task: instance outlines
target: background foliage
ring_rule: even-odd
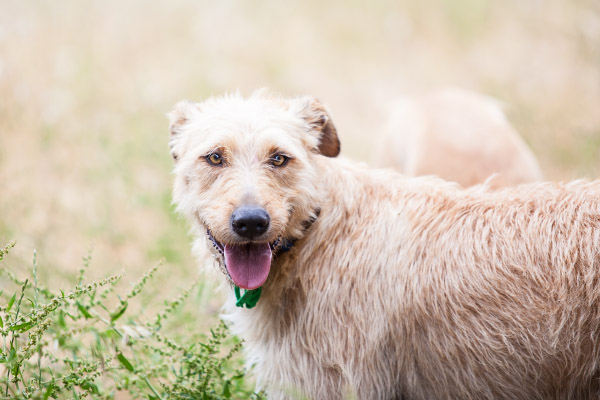
[[[4,277],[11,282],[1,294],[6,302],[0,309],[0,335],[3,341],[0,353],[0,398],[23,399],[80,399],[84,398],[111,399],[127,397],[153,400],[172,399],[259,399],[262,395],[251,392],[248,386],[238,353],[242,343],[229,335],[227,326],[222,321],[206,335],[193,333],[182,336],[178,325],[169,324],[169,319],[182,319],[182,309],[197,306],[192,297],[199,285],[194,283],[175,298],[151,306],[157,311],[145,312],[150,304],[140,300],[142,293],[156,297],[161,293],[148,293],[147,285],[157,272],[161,264],[150,269],[125,292],[121,286],[123,275],[113,275],[99,281],[87,282],[85,275],[91,264],[91,253],[84,257],[77,284],[72,291],[47,289],[38,280],[37,253],[34,251],[31,275],[23,280],[6,267],[1,270]],[[12,242],[0,250],[0,262],[16,245]],[[142,311],[131,312],[142,305]]]

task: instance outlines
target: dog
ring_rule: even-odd
[[[264,389],[270,399],[296,398],[325,399],[598,399],[600,391],[600,182],[539,183],[492,191],[480,186],[466,189],[435,177],[406,177],[393,171],[373,169],[339,157],[340,143],[329,111],[314,97],[283,98],[260,92],[245,98],[238,94],[210,98],[200,103],[180,102],[170,114],[170,149],[175,162],[173,198],[178,210],[189,219],[196,235],[195,247],[207,247],[224,273],[228,298],[224,309],[234,332],[244,340],[245,359],[255,370],[258,389]],[[242,305],[233,292],[245,295],[260,290],[260,299]]]
[[[543,175],[535,157],[527,145],[508,121],[495,100],[480,94],[456,88],[448,88],[412,98],[402,98],[392,102],[382,136],[375,147],[372,160],[376,166],[393,168],[410,176],[433,175],[456,182],[466,187],[484,183],[489,179],[489,187],[496,188],[543,180]]]

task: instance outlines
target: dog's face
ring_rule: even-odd
[[[207,233],[234,283],[244,289],[254,289],[263,285],[269,274],[273,249],[281,240],[301,238],[306,221],[314,219],[318,206],[317,172],[314,167],[315,157],[338,155],[340,147],[335,129],[324,108],[317,100],[310,98],[284,100],[266,96],[262,92],[245,99],[237,95],[209,99],[202,103],[180,102],[170,114],[171,153],[175,161],[174,201],[180,211]]]

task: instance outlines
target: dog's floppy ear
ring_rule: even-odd
[[[318,149],[319,153],[328,157],[336,157],[340,152],[340,142],[338,138],[336,129],[325,107],[320,101],[315,98],[306,98],[304,106],[301,112],[301,116],[310,126],[312,130],[318,133],[319,137],[319,142]]]
[[[189,101],[185,100],[177,103],[172,111],[167,114],[169,121],[169,130],[170,134],[169,145],[172,156],[175,162],[178,160],[179,154],[177,147],[183,126],[188,122],[191,115],[197,108],[195,104]]]

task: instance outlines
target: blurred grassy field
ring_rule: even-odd
[[[345,155],[358,160],[368,160],[373,139],[382,123],[382,110],[393,97],[452,85],[470,88],[496,97],[506,104],[509,117],[534,150],[548,179],[594,178],[600,175],[600,4],[595,0],[525,0],[321,1],[127,1],[1,1],[0,6],[0,242],[17,239],[16,259],[30,260],[32,248],[37,248],[41,279],[58,284],[72,281],[89,246],[95,247],[90,279],[122,270],[136,276],[163,257],[167,260],[160,279],[161,290],[176,292],[197,276],[197,265],[191,256],[186,224],[173,213],[170,203],[171,163],[168,151],[166,114],[179,99],[199,100],[209,95],[239,89],[246,94],[264,85],[284,94],[312,94],[323,100],[332,109]],[[201,313],[214,314],[218,303],[207,302]]]

